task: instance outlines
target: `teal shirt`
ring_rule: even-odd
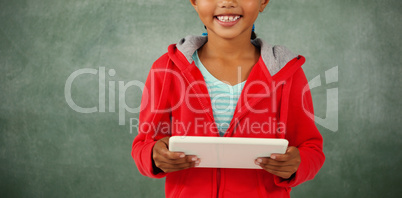
[[[213,115],[219,131],[220,136],[223,136],[228,128],[231,121],[239,98],[246,81],[232,86],[221,81],[215,78],[204,66],[199,59],[197,51],[196,50],[192,57],[196,66],[198,67],[202,74],[206,83],[210,97],[213,111]]]

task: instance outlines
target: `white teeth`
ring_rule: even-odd
[[[239,16],[217,16],[217,19],[223,22],[232,22],[237,20],[241,17]]]

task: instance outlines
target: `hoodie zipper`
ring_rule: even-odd
[[[194,86],[191,88],[196,89],[195,94],[198,101],[203,109],[208,111],[206,112],[210,119],[211,119],[212,123],[216,123],[215,122],[214,116],[213,118],[212,108],[206,107],[202,101],[201,101],[198,93],[202,93],[202,92],[199,87]],[[184,78],[188,84],[192,84],[190,83],[195,81],[195,80],[188,70],[184,71],[186,72],[182,71],[182,73]],[[214,132],[219,136],[218,130]],[[208,95],[210,94],[207,91]],[[193,62],[192,64],[194,64]]]
[[[240,111],[241,111],[240,115],[237,115],[236,118],[237,122],[239,122],[247,112],[247,110],[242,108]],[[283,86],[285,87],[286,84],[290,84],[286,86],[287,88],[285,91],[287,95],[288,98],[289,94],[290,88],[292,82],[292,78],[290,78],[290,81],[285,81],[287,82],[282,85]],[[286,64],[285,67],[293,61],[294,63],[291,64],[296,64],[301,58],[305,59],[303,58],[305,57],[297,56]],[[231,137],[234,130],[232,129],[236,123],[231,122],[228,127],[227,132],[229,131],[233,131],[232,132],[230,135]],[[251,106],[255,106],[256,105],[263,100],[263,98],[259,98],[253,102]],[[271,76],[272,78],[271,80],[273,81],[278,78],[278,75]],[[225,136],[229,136],[229,134],[227,133],[225,133],[224,137]],[[284,120],[286,123],[287,116],[285,116],[285,120]],[[283,94],[285,93],[282,93],[282,98],[280,99],[283,99]],[[242,95],[239,97],[243,97],[243,92]],[[235,117],[234,116],[232,120],[234,120]],[[278,120],[278,122],[280,121],[282,120]],[[284,138],[284,137],[285,136],[281,137]],[[283,113],[285,112],[280,112]],[[303,61],[302,63],[304,63]],[[285,102],[287,102],[286,100]],[[286,108],[288,108],[287,106]],[[283,111],[282,109],[281,111]],[[293,73],[292,74],[293,76]],[[279,78],[280,80],[280,77]],[[282,90],[283,92],[283,89]],[[236,112],[235,113],[236,115]]]
[[[220,171],[221,171],[220,168],[217,168],[217,192],[216,197],[219,198],[220,184],[221,178],[220,174],[221,176]]]

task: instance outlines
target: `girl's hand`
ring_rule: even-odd
[[[164,137],[156,142],[153,148],[153,153],[152,158],[156,167],[160,169],[165,173],[172,172],[189,168],[197,166],[200,162],[200,161],[196,156],[192,155],[187,155],[187,157],[184,153],[180,152],[173,152],[169,151],[169,138],[171,137]]]
[[[280,177],[284,179],[288,179],[289,178],[297,171],[301,161],[299,150],[295,147],[291,146],[287,150],[285,154],[272,154],[270,158],[268,157],[262,157],[255,159],[255,163],[263,168],[263,169],[272,174]]]

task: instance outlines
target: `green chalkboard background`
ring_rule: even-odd
[[[70,0],[66,1],[44,0],[0,0],[0,193],[2,197],[164,197],[164,180],[151,179],[140,175],[130,155],[132,142],[137,132],[129,125],[139,114],[120,110],[124,103],[133,108],[140,106],[141,85],[145,80],[152,63],[167,50],[168,45],[189,34],[200,35],[205,29],[188,1],[182,0]],[[293,189],[291,193],[293,197],[399,197],[402,193],[401,182],[402,108],[402,55],[402,0],[337,0],[273,0],[256,22],[256,33],[270,43],[284,45],[307,58],[304,68],[309,81],[320,75],[322,85],[312,89],[315,110],[318,117],[325,118],[328,111],[332,116],[328,125],[317,124],[324,138],[326,161],[316,178]],[[65,90],[68,79],[77,72],[84,71],[95,73],[79,75],[67,87],[74,103],[81,107],[92,108],[93,113],[79,113],[69,106]],[[328,90],[338,91],[338,98],[332,96],[327,99]],[[327,85],[326,79],[336,79]],[[134,86],[124,88],[130,81]]]

